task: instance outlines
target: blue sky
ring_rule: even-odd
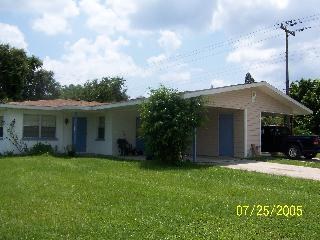
[[[55,77],[61,84],[82,83],[89,79],[118,75],[122,76],[127,80],[128,94],[133,97],[146,95],[149,87],[156,88],[160,83],[181,90],[191,90],[243,83],[245,74],[249,71],[257,81],[267,81],[283,91],[285,84],[285,64],[284,60],[285,34],[276,24],[286,20],[296,19],[298,24],[289,28],[294,30],[306,27],[310,28],[289,38],[290,54],[290,80],[319,77],[320,17],[317,1],[282,0],[245,0],[241,1],[223,0],[187,0],[62,0],[45,1],[41,0],[0,0],[0,42],[9,43],[43,59],[45,68],[54,71]]]

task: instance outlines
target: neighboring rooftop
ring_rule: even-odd
[[[92,101],[93,102],[79,100],[61,99],[55,99],[53,100],[39,100],[33,101],[13,102],[9,102],[8,104],[16,105],[21,106],[28,106],[47,107],[64,107],[69,106],[88,107],[104,105],[106,105],[109,103],[103,103]]]

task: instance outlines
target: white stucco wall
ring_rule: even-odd
[[[120,110],[115,110],[111,112],[112,124],[112,149],[113,155],[118,155],[118,149],[117,140],[120,138],[125,138],[131,145],[132,143],[133,148],[135,147],[136,139],[136,119],[139,115],[137,109],[138,108],[132,107]]]
[[[15,131],[18,139],[23,139],[23,114],[50,115],[56,115],[56,140],[45,140],[40,142],[49,144],[60,152],[64,151],[63,150],[63,134],[62,127],[63,121],[62,114],[58,112],[48,111],[27,110],[15,109],[9,109],[2,111],[1,115],[3,115],[4,119],[3,138],[0,142],[0,153],[10,152],[19,153],[17,149],[8,139],[8,134],[7,129],[9,124],[15,119]],[[26,144],[28,148],[32,147],[35,144],[41,141],[37,140],[23,140]]]
[[[112,121],[111,117],[110,112],[106,111],[103,112],[87,114],[87,152],[89,153],[107,155],[112,155]],[[105,139],[103,140],[97,140],[98,132],[98,120],[101,116],[105,117]]]

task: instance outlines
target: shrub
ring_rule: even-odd
[[[50,144],[46,144],[39,142],[34,145],[34,146],[29,149],[29,154],[34,155],[49,154],[53,154],[54,152],[54,150],[53,148]]]
[[[200,97],[185,99],[175,90],[161,86],[159,89],[151,90],[151,97],[141,105],[140,110],[142,132],[144,136],[147,152],[151,152],[156,160],[168,163],[177,163],[182,161],[185,153],[191,142],[194,128],[200,126],[205,117],[205,109],[203,99]]]
[[[4,156],[8,157],[13,156],[14,156],[14,151],[5,151],[3,155]]]

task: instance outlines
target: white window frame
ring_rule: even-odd
[[[23,139],[26,140],[57,140],[56,133],[57,123],[57,119],[55,115],[47,115],[31,114],[24,114],[23,117]],[[38,136],[36,137],[26,137],[24,132],[25,122],[24,123],[25,117],[27,115],[36,116],[38,119],[39,124],[38,127]],[[51,138],[46,137],[42,137],[41,128],[42,130],[42,117],[44,116],[53,116],[55,119],[55,136]]]
[[[98,120],[97,123],[97,136],[96,140],[99,141],[104,141],[105,139],[106,132],[105,134],[106,128],[106,120],[105,116],[99,116],[97,120]],[[100,118],[103,118],[103,122],[104,134],[103,138],[99,138],[99,134],[100,122]]]

